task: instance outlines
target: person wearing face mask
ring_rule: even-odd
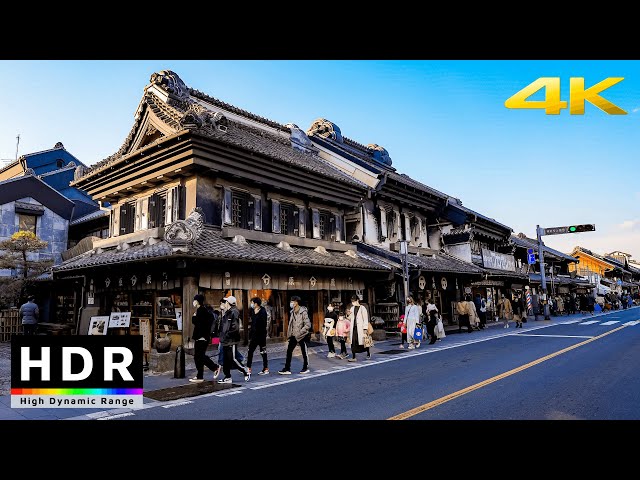
[[[258,297],[254,297],[251,301],[251,307],[250,316],[251,320],[250,339],[247,360],[247,367],[251,373],[252,360],[255,349],[259,346],[263,362],[263,368],[258,374],[263,376],[269,374],[267,353],[266,345],[267,331],[267,314],[266,310],[262,305],[262,300]]]
[[[192,318],[192,323],[194,328],[192,337],[195,341],[194,354],[194,361],[196,366],[197,372],[196,376],[188,380],[193,383],[200,383],[204,382],[204,365],[214,373],[214,381],[219,373],[218,365],[209,357],[206,354],[207,347],[210,342],[210,337],[213,325],[213,317],[204,306],[204,296],[200,294],[194,295],[193,305],[196,310]]]
[[[251,372],[242,362],[238,361],[236,354],[237,350],[237,345],[241,342],[239,312],[236,305],[236,297],[229,295],[223,299],[227,305],[222,320],[222,331],[220,339],[220,344],[223,348],[223,356],[224,360],[222,365],[224,377],[217,382],[223,384],[232,383],[231,372],[232,368],[239,370],[244,374],[244,380],[249,381],[251,376]]]
[[[352,307],[350,315],[351,325],[349,333],[349,342],[351,346],[352,357],[347,361],[352,362],[357,362],[356,353],[367,352],[366,360],[370,360],[372,358],[370,348],[366,343],[365,334],[366,336],[369,324],[369,316],[366,308],[364,305],[360,305],[358,295],[351,295]]]
[[[218,366],[218,371],[214,375],[216,379],[222,369],[224,361],[224,350],[222,345],[220,342],[222,339],[222,318],[224,314],[230,307],[228,303],[223,299],[220,301],[219,314],[218,325],[215,331],[220,340],[218,343],[218,356],[217,360]],[[236,348],[235,353],[235,357],[238,362],[244,363],[244,357],[240,350]]]
[[[326,358],[332,358],[336,357],[335,347],[333,341],[335,336],[340,341],[341,347],[341,351],[339,358],[346,359],[346,351],[345,336],[337,336],[336,327],[337,329],[338,314],[336,313],[333,305],[329,303],[325,316],[325,323],[327,344],[329,349],[329,352]]]
[[[301,298],[297,296],[292,296],[290,303],[290,313],[287,333],[288,343],[285,365],[278,373],[282,375],[291,375],[291,364],[293,351],[297,345],[299,345],[303,356],[303,367],[300,373],[305,374],[309,372],[308,366],[309,362],[308,359],[307,346],[305,340],[306,336],[311,330],[311,322],[309,318],[307,308],[300,305]]]

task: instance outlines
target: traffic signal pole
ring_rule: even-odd
[[[545,267],[541,229],[538,224],[536,230],[537,235],[538,247],[539,262],[540,266],[541,282],[541,289],[543,293],[544,307],[544,320],[550,320],[550,315],[548,303],[547,298],[547,289],[545,271]]]

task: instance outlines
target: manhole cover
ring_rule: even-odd
[[[378,354],[387,354],[391,355],[394,354],[398,354],[406,352],[406,350],[400,349],[392,349],[387,351],[375,352]]]
[[[211,393],[215,391],[220,391],[241,386],[236,384],[219,384],[214,381],[206,381],[199,384],[192,384],[184,385],[146,392],[142,396],[159,401],[169,401]]]

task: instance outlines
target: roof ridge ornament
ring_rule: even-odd
[[[317,135],[324,138],[329,138],[334,140],[339,143],[344,143],[340,128],[335,124],[328,120],[323,118],[319,118],[314,121],[307,132],[309,136],[313,135]]]
[[[325,247],[320,245],[321,246],[317,246],[314,250],[315,252],[326,256],[330,255],[328,251],[327,251]]]
[[[189,91],[186,85],[176,73],[170,70],[164,70],[152,74],[150,78],[150,83],[158,86],[167,92],[170,96],[179,101],[186,102],[190,99]]]
[[[293,252],[293,249],[288,242],[282,241],[275,246],[278,248],[284,251],[291,252]]]
[[[173,252],[187,253],[197,240],[204,229],[204,212],[201,207],[195,207],[185,220],[179,220],[175,221],[166,228],[164,236],[164,240],[171,245]]]

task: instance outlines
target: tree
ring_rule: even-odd
[[[0,270],[9,269],[16,272],[16,276],[0,277],[0,304],[9,305],[18,305],[28,292],[34,290],[34,282],[37,277],[48,271],[53,264],[53,260],[43,259],[33,259],[33,254],[46,248],[49,243],[38,238],[34,233],[27,231],[18,231],[8,239],[0,242]]]

